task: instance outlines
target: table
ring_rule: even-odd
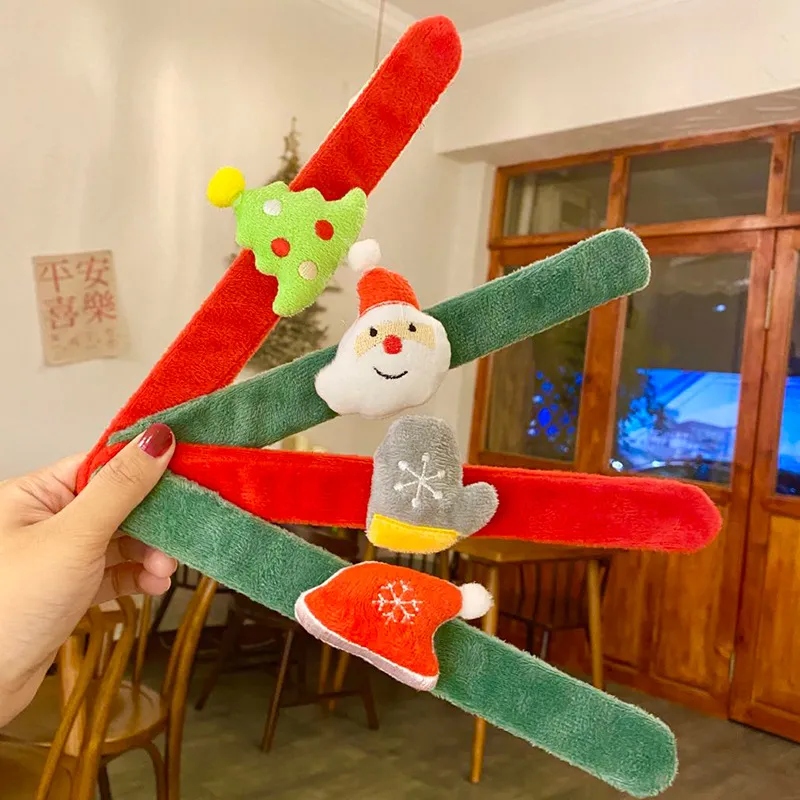
[[[491,635],[496,635],[499,613],[499,581],[500,567],[506,565],[521,565],[538,562],[587,561],[586,583],[588,606],[588,621],[592,668],[592,680],[595,687],[603,689],[603,681],[600,566],[600,559],[606,559],[614,552],[604,549],[555,546],[523,541],[483,538],[467,538],[440,556],[440,575],[449,579],[449,552],[457,553],[467,559],[467,580],[471,580],[472,567],[477,563],[487,568],[486,588],[495,599],[495,604],[482,620],[482,630]],[[478,783],[481,778],[487,721],[476,717],[474,729],[470,778],[471,783]]]

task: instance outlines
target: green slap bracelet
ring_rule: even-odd
[[[441,672],[434,695],[584,770],[634,797],[653,797],[668,788],[677,772],[676,742],[667,726],[652,716],[559,671],[544,662],[474,628],[459,620],[444,624],[436,634],[435,647]],[[317,586],[346,564],[341,559],[231,505],[215,494],[168,472],[153,492],[122,525],[127,532],[285,616],[293,618],[295,601],[302,592]],[[201,540],[195,533],[200,528],[206,533]]]
[[[558,254],[434,306],[426,312],[443,322],[451,345],[451,368],[458,367],[586,312],[596,306],[644,288],[649,280],[649,257],[639,238],[623,228],[601,233]],[[314,390],[314,379],[319,370],[333,359],[336,347],[326,348],[237,385],[233,385],[146,418],[112,436],[110,443],[128,441],[156,421],[168,424],[181,442],[251,447],[263,447],[310,428],[336,416]]]

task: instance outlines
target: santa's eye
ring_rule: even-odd
[[[409,332],[414,333],[417,331],[416,327],[412,322],[408,327]]]
[[[378,334],[377,328],[372,327],[369,329],[369,333],[371,337],[376,337]]]

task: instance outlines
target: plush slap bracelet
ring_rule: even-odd
[[[335,416],[313,387],[318,373],[333,361],[333,349],[317,353],[241,385],[225,389],[277,321],[272,307],[278,290],[276,279],[257,270],[252,252],[245,250],[126,407],[119,413],[83,467],[81,485],[131,436],[162,416],[174,429],[182,455],[198,444],[208,444],[221,477],[230,465],[224,458],[226,446],[261,447]],[[676,770],[675,741],[660,721],[456,620],[443,624],[434,635],[439,672],[435,694],[639,797],[655,795],[671,783]],[[170,472],[123,526],[128,532],[291,618],[304,594],[322,586],[344,567],[343,562],[229,502],[215,492]],[[646,285],[649,259],[637,239],[624,231],[604,233],[551,259],[428,310],[446,331],[451,349],[450,367],[461,365]],[[402,149],[457,69],[460,51],[457,35],[448,20],[436,18],[418,23],[405,35],[290,189],[297,192],[315,187],[326,200],[338,200],[356,187],[368,194]],[[257,471],[261,453],[251,450],[254,467],[235,502],[247,508],[255,494],[272,492],[267,471]],[[575,505],[591,481],[575,488]],[[698,537],[676,530],[691,547]],[[625,494],[632,509],[644,499]],[[528,504],[509,500],[523,516]]]
[[[649,280],[649,256],[637,237],[625,229],[603,232],[553,256],[429,308],[426,313],[442,323],[449,340],[451,370],[534,335],[611,300],[642,289]],[[333,361],[337,348],[329,347],[240,383],[145,417],[111,435],[110,442],[128,441],[156,420],[168,424],[181,442],[259,447],[269,445],[337,416],[316,392],[315,377]]]
[[[490,521],[474,537],[509,538],[579,546],[658,550],[668,552],[693,552],[706,546],[719,531],[720,519],[718,509],[697,486],[653,479],[584,475],[565,472],[501,468],[464,464],[464,484],[487,482],[496,488],[500,505]],[[364,529],[373,471],[373,459],[364,457],[267,450],[255,452],[249,449],[179,443],[169,469],[259,517],[280,524],[301,524]],[[520,514],[518,509],[528,507],[534,513]]]

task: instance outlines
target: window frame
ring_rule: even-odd
[[[800,123],[768,126],[680,139],[674,139],[656,143],[568,156],[500,167],[496,173],[488,249],[493,251],[511,247],[527,247],[552,244],[567,245],[575,243],[602,230],[581,230],[522,236],[505,236],[503,230],[509,179],[528,172],[553,170],[610,161],[612,165],[606,228],[624,225],[629,189],[630,160],[635,156],[729,144],[756,139],[771,140],[772,147],[765,214],[630,226],[641,238],[688,234],[710,233],[795,227],[800,226],[800,212],[786,212],[791,174],[792,136],[800,132]],[[613,215],[613,210],[621,210],[620,214]]]
[[[561,168],[605,161],[611,161],[606,229],[625,226],[631,159],[636,155],[696,148],[756,139],[770,139],[772,144],[765,214],[758,215],[629,226],[656,251],[665,251],[690,237],[702,236],[713,251],[714,239],[731,241],[730,235],[739,233],[745,239],[760,231],[768,232],[774,242],[775,230],[800,226],[800,212],[787,214],[793,135],[800,134],[800,122],[790,125],[779,125],[715,134],[500,167],[496,174],[488,247],[490,252],[487,280],[500,277],[505,267],[538,261],[601,231],[583,230],[518,237],[503,235],[509,178],[526,172]],[[492,452],[486,448],[491,382],[491,356],[478,362],[474,397],[469,456],[471,462],[491,465],[601,473],[610,475],[609,461],[613,445],[616,420],[616,406],[627,300],[622,298],[591,310],[585,354],[582,391],[574,460],[570,462]],[[711,497],[723,502],[730,497],[730,488],[712,484],[700,484]],[[767,258],[765,250],[759,258]]]

